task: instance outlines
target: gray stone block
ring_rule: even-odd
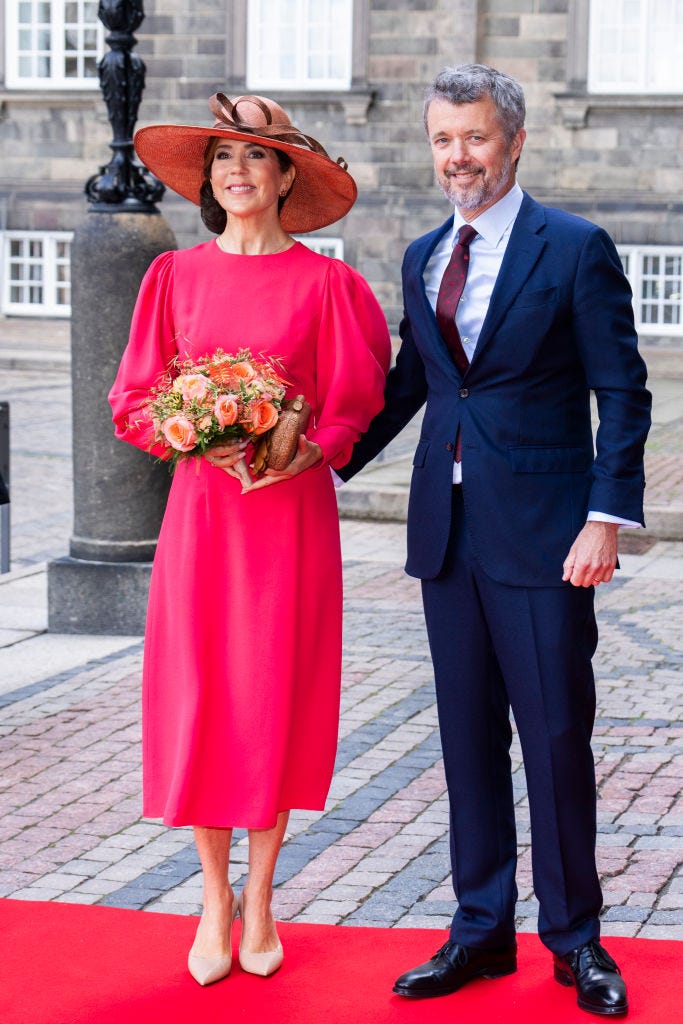
[[[142,635],[144,631],[151,568],[151,564],[139,562],[123,563],[97,562],[66,557],[48,563],[48,623],[50,632],[73,634],[114,635]]]

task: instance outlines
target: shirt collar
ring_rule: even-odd
[[[499,200],[471,222],[471,226],[478,232],[492,248],[497,248],[519,212],[524,193],[516,181],[512,188]],[[456,245],[458,229],[467,223],[456,208],[454,212],[454,220],[451,238],[451,246]]]

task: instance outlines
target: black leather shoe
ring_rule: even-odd
[[[446,995],[456,991],[475,977],[496,978],[513,973],[517,970],[516,942],[504,947],[489,949],[472,948],[448,940],[429,961],[401,975],[394,984],[393,993],[412,998],[424,998]]]
[[[622,1015],[627,1013],[628,1007],[626,987],[617,964],[597,940],[592,940],[562,956],[554,955],[554,977],[561,984],[567,986],[576,985],[578,1006],[582,1009],[600,1015]]]

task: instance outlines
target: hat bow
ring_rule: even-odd
[[[223,128],[298,146],[331,159],[322,145],[316,140],[297,129],[288,119],[274,123],[272,110],[260,97],[253,95],[240,96],[233,104],[223,93],[218,92],[212,95],[209,100],[210,109],[216,119],[213,128]],[[265,124],[257,125],[240,120],[237,108],[243,102],[251,103],[258,107],[264,116]],[[336,162],[345,170],[349,167],[343,157],[339,157]],[[286,118],[284,111],[277,107],[282,116]]]

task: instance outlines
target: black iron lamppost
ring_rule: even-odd
[[[113,133],[113,140],[110,145],[114,155],[109,163],[89,179],[85,186],[85,191],[94,211],[111,212],[113,207],[130,212],[152,212],[155,203],[162,199],[166,187],[135,159],[132,139],[145,82],[145,64],[133,50],[137,42],[133,34],[144,20],[143,0],[101,0],[98,11],[99,18],[111,33],[105,39],[110,48],[98,66],[99,79]]]
[[[107,42],[111,48],[99,65],[99,78],[113,132],[112,159],[85,183],[85,192],[90,205],[87,217],[74,233],[71,258],[72,294],[71,341],[72,365],[74,524],[69,556],[48,565],[48,623],[50,631],[110,634],[140,634],[144,628],[150,569],[169,485],[169,473],[144,453],[115,439],[107,397],[126,343],[132,312],[140,283],[150,263],[161,252],[177,248],[174,236],[155,204],[163,196],[164,186],[136,161],[132,138],[145,81],[145,65],[132,51],[137,42],[133,34],[144,19],[143,0],[100,0],[98,16],[109,30]]]

